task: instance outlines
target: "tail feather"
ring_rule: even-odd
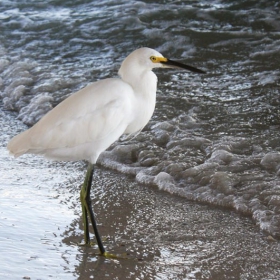
[[[14,155],[14,157],[18,157],[28,152],[29,148],[29,140],[30,142],[28,135],[29,130],[27,130],[17,135],[10,140],[7,146],[8,150],[9,150],[10,154]]]

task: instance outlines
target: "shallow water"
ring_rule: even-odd
[[[5,147],[9,137],[25,129],[23,124],[32,125],[61,100],[90,82],[115,75],[121,62],[134,49],[143,46],[155,48],[166,56],[194,65],[207,71],[206,76],[173,70],[156,70],[159,79],[157,107],[153,118],[141,134],[130,141],[123,139],[100,157],[99,164],[122,173],[134,175],[132,180],[145,185],[150,189],[156,187],[165,192],[171,200],[181,197],[180,203],[188,208],[189,201],[202,202],[215,207],[222,206],[223,211],[233,210],[242,215],[235,221],[242,224],[244,214],[249,216],[254,224],[255,235],[265,233],[276,238],[280,237],[280,156],[279,135],[280,121],[279,104],[279,50],[280,30],[278,1],[242,1],[155,1],[101,1],[97,3],[90,1],[4,1],[0,4],[0,95],[2,99],[1,120],[5,129],[1,139],[1,176],[1,213],[3,226],[13,228],[13,222],[8,219],[14,213],[20,216],[23,235],[14,236],[13,241],[27,236],[26,229],[32,227],[32,221],[49,213],[48,225],[42,224],[33,238],[51,240],[54,233],[58,227],[65,228],[80,215],[77,204],[78,186],[83,174],[83,165],[70,163],[52,164],[29,156],[16,161],[8,157]],[[75,255],[78,249],[60,244],[60,238],[55,249],[46,241],[45,249],[55,254],[62,254],[69,249]],[[66,185],[67,189],[61,196],[68,195],[71,182],[77,187],[69,198],[60,200],[60,187]],[[36,202],[31,214],[26,214],[34,202],[49,198],[43,211]],[[39,262],[35,248],[25,259]],[[63,220],[55,215],[56,211],[66,213],[67,218]],[[25,211],[17,213],[13,208],[16,203]],[[70,266],[76,262],[81,264],[81,259],[68,261]],[[111,182],[104,177],[101,181],[106,185]],[[9,260],[2,265],[9,271]],[[3,231],[3,238],[7,238],[9,231]],[[56,262],[53,269],[64,265]],[[10,201],[11,197],[18,199],[17,203]],[[15,235],[21,232],[14,228]],[[37,245],[30,241],[30,247]],[[3,251],[10,251],[9,246]]]
[[[61,243],[61,237],[68,226],[70,221],[75,218],[74,211],[69,207],[71,202],[71,194],[67,191],[61,191],[60,195],[56,189],[61,187],[65,181],[71,178],[73,170],[60,168],[59,174],[55,165],[47,163],[41,159],[37,159],[29,156],[15,161],[14,159],[9,156],[5,146],[3,145],[11,135],[11,126],[16,129],[16,127],[23,129],[22,124],[15,122],[13,118],[8,116],[1,109],[1,126],[2,130],[1,139],[1,146],[0,197],[1,204],[0,209],[0,233],[1,253],[0,262],[1,266],[0,279],[23,279],[23,277],[30,277],[30,279],[41,279],[40,274],[45,279],[56,274],[58,279],[71,279],[71,271],[66,265],[64,258],[65,255],[73,265],[77,262],[68,251],[76,252],[76,249],[66,246]],[[63,194],[63,200],[59,196]]]
[[[0,171],[0,201],[0,221],[1,265],[0,278],[7,279],[156,279],[278,279],[280,275],[279,267],[280,259],[280,243],[262,234],[250,218],[223,209],[192,203],[181,197],[171,195],[156,188],[139,184],[135,180],[133,176],[128,176],[98,167],[95,172],[94,187],[92,193],[94,209],[105,247],[110,252],[125,256],[118,259],[106,259],[98,255],[98,249],[96,245],[91,248],[77,246],[83,238],[79,200],[79,188],[86,166],[82,163],[54,163],[31,156],[25,156],[16,160],[9,157],[5,147],[1,146],[0,161],[7,163]],[[17,129],[23,129],[23,125],[1,111],[1,124],[5,133],[1,135],[1,143],[10,138],[11,126]]]

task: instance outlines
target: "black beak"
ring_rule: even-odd
[[[161,64],[168,66],[166,67],[175,68],[179,68],[188,70],[192,72],[203,74],[206,74],[206,72],[197,68],[196,68],[192,66],[186,65],[182,63],[168,59],[166,61],[162,61],[159,63],[163,63]]]

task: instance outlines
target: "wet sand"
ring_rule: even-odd
[[[97,255],[97,248],[80,248],[77,256],[79,263],[75,270],[79,279],[236,279],[280,279],[280,245],[279,241],[274,241],[260,231],[250,218],[241,216],[232,211],[210,207],[206,205],[200,205],[189,202],[184,199],[161,192],[157,190],[136,184],[132,178],[128,178],[108,170],[98,169],[96,181],[97,188],[93,191],[94,209],[97,215],[100,232],[107,239],[103,242],[109,252],[121,254],[125,252],[129,254],[127,259],[106,259]],[[79,242],[81,237],[68,232],[68,236],[63,242],[70,244]]]
[[[96,245],[90,248],[78,246],[83,238],[79,200],[79,191],[85,170],[85,163],[53,163],[37,157],[25,156],[15,160],[9,156],[4,146],[11,133],[11,126],[16,130],[23,130],[23,126],[12,118],[2,115],[3,134],[1,136],[0,160],[2,166],[1,171],[0,236],[1,250],[0,265],[2,269],[0,279],[213,279],[280,279],[280,243],[260,231],[258,226],[254,224],[251,218],[242,216],[229,209],[220,209],[187,201],[186,199],[160,191],[156,188],[137,184],[134,178],[98,166],[95,171],[94,184],[92,192],[93,204],[100,232],[104,239],[104,245],[108,251],[117,254],[126,254],[124,259],[107,259],[99,255]]]

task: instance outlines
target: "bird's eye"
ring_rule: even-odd
[[[157,58],[155,56],[151,56],[150,59],[151,61],[155,63],[156,61],[157,63]]]

